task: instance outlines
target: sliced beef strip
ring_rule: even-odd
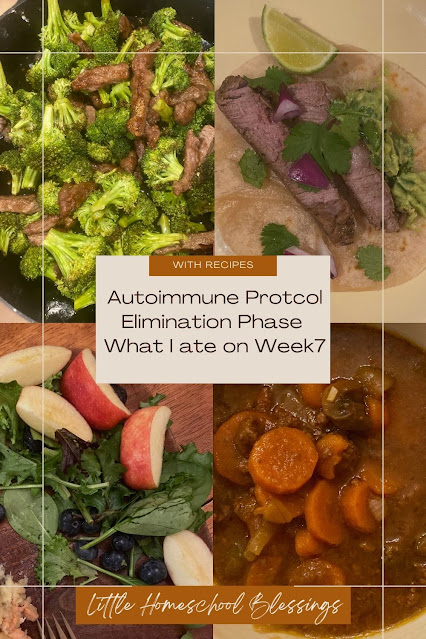
[[[77,45],[81,53],[87,54],[83,57],[93,58],[93,51],[88,44],[84,41],[79,33],[75,32],[75,33],[68,34],[69,41]]]
[[[203,128],[198,137],[194,134],[192,130],[189,130],[186,137],[185,147],[184,170],[180,179],[173,184],[173,193],[177,196],[189,190],[191,186],[192,180],[197,170],[212,151],[214,146],[214,128],[208,125]]]
[[[74,91],[83,91],[94,92],[100,89],[108,86],[114,84],[128,80],[130,72],[129,67],[125,62],[119,63],[121,64],[106,66],[101,66],[81,72],[72,82],[72,87]]]
[[[202,86],[206,88],[209,92],[214,90],[214,86],[205,70],[204,59],[203,61],[202,55],[200,55],[193,66],[187,64],[186,69],[190,78],[190,84],[196,86]]]
[[[4,129],[7,125],[7,121],[4,117],[0,116],[0,134],[2,133]]]
[[[136,54],[132,62],[132,75],[130,87],[132,92],[131,105],[132,116],[127,123],[127,127],[130,132],[138,138],[143,137],[145,130],[150,100],[151,99],[150,88],[154,78],[154,74],[151,70],[155,60],[155,53],[162,47],[161,42],[156,41],[151,44],[146,46]]]
[[[206,87],[199,85],[192,85],[188,87],[188,88],[181,92],[176,91],[171,96],[170,94],[169,103],[170,106],[174,106],[182,102],[190,101],[195,102],[196,106],[200,106],[206,102],[208,98],[209,91]]]
[[[186,126],[193,120],[197,106],[195,102],[191,101],[184,101],[176,104],[174,108],[173,118],[176,123],[182,126]]]
[[[136,152],[138,160],[141,160],[145,152],[146,148],[145,142],[141,139],[139,138],[134,141],[134,143]]]
[[[107,163],[103,163],[95,164],[97,163],[92,163],[91,165],[93,170],[102,173],[107,173],[113,170],[117,169],[117,166],[113,164]]]
[[[120,167],[125,171],[129,173],[133,173],[137,167],[138,159],[137,155],[135,150],[131,150],[129,154],[120,162]]]
[[[381,173],[371,162],[368,149],[360,142],[358,145],[351,149],[352,159],[351,168],[347,174],[342,175],[343,180],[351,191],[361,207],[367,219],[375,229],[382,229],[382,217],[383,219],[386,232],[397,232],[400,228],[400,224],[390,189],[386,182],[382,178]],[[383,208],[382,205],[382,196],[383,198]]]
[[[295,182],[288,178],[288,174],[291,164],[286,162],[282,158],[282,150],[289,130],[283,122],[274,122],[272,105],[261,95],[252,89],[241,76],[229,76],[224,82],[216,94],[216,102],[223,113],[234,127],[275,172],[283,183],[298,200],[308,209],[330,238],[333,243],[341,245],[353,244],[356,224],[355,218],[347,201],[340,195],[336,186],[332,183],[328,188],[315,192],[303,191]]]
[[[61,220],[61,215],[52,215],[50,216],[44,216],[44,224],[42,218],[25,226],[24,230],[25,234],[29,236],[42,234],[43,232],[46,233],[52,228],[56,226]]]
[[[76,211],[93,191],[97,188],[95,182],[91,181],[77,184],[64,184],[60,190],[58,200],[59,202],[59,208],[60,216],[66,216]]]
[[[44,236],[43,233],[39,233],[39,234],[28,235],[28,239],[31,244],[37,246],[41,246],[43,243]]]
[[[123,14],[122,14],[119,19],[119,34],[122,39],[125,40],[130,36],[133,31],[133,27],[129,19]]]
[[[350,171],[342,176],[344,181],[359,204],[367,219],[374,228],[378,229],[382,228],[382,189],[383,187],[384,211],[384,223],[386,232],[393,232],[398,231],[400,225],[389,186],[382,178],[379,170],[372,163],[367,149],[361,142],[352,149],[352,162]],[[288,87],[290,94],[303,110],[300,120],[315,122],[321,125],[329,116],[328,108],[332,98],[327,85],[321,81],[295,83]]]
[[[16,196],[13,195],[9,196],[0,196],[0,211],[7,212],[21,213],[28,215],[35,213],[39,211],[39,206],[35,195],[21,196]]]
[[[188,235],[186,240],[174,245],[157,250],[154,254],[157,255],[164,255],[178,250],[201,254],[213,254],[214,236],[214,231],[211,232],[207,232]]]
[[[147,142],[148,147],[151,149],[155,148],[159,139],[161,135],[161,130],[158,125],[147,122],[145,126],[145,135]]]
[[[85,112],[87,125],[93,124],[95,122],[97,114],[94,106],[85,104],[84,109]]]

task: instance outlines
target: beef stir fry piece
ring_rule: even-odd
[[[274,122],[273,117],[274,113],[271,103],[263,96],[251,88],[242,76],[230,76],[224,82],[216,94],[216,102],[223,113],[231,123],[250,145],[275,172],[283,183],[298,200],[309,210],[333,243],[342,245],[351,244],[354,239],[356,225],[355,218],[347,201],[342,197],[334,184],[317,192],[304,191],[293,181],[287,176],[291,165],[283,160],[281,155],[289,130],[283,122]]]
[[[35,195],[30,195],[26,196],[0,196],[0,211],[5,211],[17,213],[21,213],[26,215],[30,215],[39,211],[39,206],[37,199]]]
[[[128,80],[130,73],[129,66],[124,62],[116,65],[95,67],[95,68],[83,71],[72,81],[72,87],[74,91],[83,91],[94,92],[114,84]]]
[[[128,122],[128,131],[139,138],[144,137],[149,105],[151,99],[150,88],[154,79],[154,74],[151,70],[155,60],[155,52],[161,48],[161,42],[157,41],[145,47],[139,52],[135,56],[132,62],[132,75],[130,87],[132,92],[131,104],[132,116]]]
[[[86,57],[91,58],[93,58],[93,52],[89,45],[83,39],[79,33],[76,32],[68,35],[68,39],[73,43],[77,45],[79,49],[82,53],[86,54]]]
[[[197,170],[203,163],[213,150],[214,144],[214,128],[206,125],[200,133],[198,138],[190,129],[186,138],[184,164],[184,170],[181,178],[173,184],[173,193],[177,196],[182,194],[190,189],[192,180]]]
[[[65,184],[61,189],[58,197],[60,216],[66,216],[76,211],[87,198],[96,188],[96,182],[85,182],[78,184]]]

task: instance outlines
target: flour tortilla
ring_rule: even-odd
[[[308,212],[299,204],[270,170],[261,191],[243,181],[238,163],[248,145],[218,109],[216,119],[216,254],[258,255],[262,253],[260,238],[263,227],[269,223],[283,224],[299,238],[301,248],[313,254],[318,254],[321,238],[326,242],[336,261],[339,276],[331,283],[334,291],[364,291],[381,289],[383,283],[371,281],[359,267],[355,256],[359,247],[371,244],[382,246],[382,231],[373,230],[360,211],[354,211],[358,223],[354,244],[347,246],[334,246],[322,232]],[[415,170],[426,170],[426,119],[425,115],[426,87],[418,80],[395,64],[385,62],[385,75],[387,89],[395,99],[390,108],[391,118],[398,132],[409,136],[415,147]],[[371,89],[381,85],[382,62],[380,57],[349,46],[341,46],[340,51],[356,51],[360,53],[346,55],[342,52],[322,71],[307,79],[325,81],[334,97],[360,88]],[[413,278],[426,268],[426,220],[422,220],[414,230],[402,229],[399,233],[385,234],[385,264],[391,268],[391,273],[384,283],[386,287],[397,286]],[[235,70],[232,75],[244,75],[252,78],[263,76],[268,67],[277,63],[271,55],[263,54],[257,56]]]

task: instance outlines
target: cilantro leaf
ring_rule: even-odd
[[[266,69],[265,76],[252,79],[243,76],[251,88],[261,88],[278,93],[280,92],[282,84],[289,85],[294,83],[294,81],[290,75],[283,69],[276,66],[272,66]]]
[[[77,555],[69,548],[67,540],[63,536],[58,534],[48,540],[44,549],[44,581],[47,586],[54,587],[65,577],[70,575],[74,580],[83,577],[93,580],[97,577],[97,571],[95,565],[92,569],[78,561]],[[36,570],[36,574],[39,580],[42,581],[42,553],[39,554]]]
[[[330,130],[333,132],[337,133],[347,140],[347,141],[352,148],[359,142],[360,138],[360,118],[355,114],[347,114],[341,119],[339,124],[335,124]]]
[[[374,245],[369,245],[366,247],[360,247],[356,253],[356,257],[358,261],[358,266],[365,271],[365,274],[370,280],[378,282],[387,279],[391,272],[390,267],[384,266],[383,268],[383,252],[381,247]]]
[[[244,181],[260,189],[262,187],[267,174],[266,166],[262,158],[252,149],[246,149],[238,164],[240,168],[242,177],[243,177]]]
[[[162,401],[166,398],[166,395],[157,393],[155,396],[152,396],[148,398],[145,402],[140,402],[140,405],[139,403],[140,408],[156,406]]]
[[[262,255],[280,255],[284,254],[285,249],[289,248],[292,246],[299,246],[299,239],[289,231],[285,225],[281,225],[270,223],[263,228],[261,235],[261,242],[263,246]]]
[[[22,388],[16,381],[12,381],[12,382],[0,384],[0,428],[6,432],[11,444],[15,444],[18,436],[19,423],[19,419],[16,411],[16,407]]]
[[[341,175],[347,173],[350,169],[352,157],[350,151],[350,144],[347,139],[335,130],[328,130],[325,125],[311,122],[304,122],[296,125],[292,128],[285,142],[285,148],[283,149],[282,156],[285,161],[293,162],[297,160],[306,153],[311,155],[326,175],[330,178],[333,172],[337,173]]]

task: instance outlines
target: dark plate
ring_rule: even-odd
[[[208,43],[214,43],[214,0],[112,0],[112,8],[118,8],[127,15],[137,27],[139,20],[147,21],[154,11],[166,6],[173,6],[177,11],[179,20],[189,25],[195,30],[201,33]],[[39,37],[41,21],[41,0],[22,0],[0,17],[0,49],[5,52],[28,51],[38,51],[40,46]],[[33,321],[40,322],[42,317],[41,283],[25,281],[19,270],[19,260],[12,255],[5,258],[0,257],[0,297],[20,314]],[[92,322],[96,319],[94,307],[90,307],[74,313],[71,301],[61,296],[52,283],[46,281],[45,292],[45,322]],[[7,78],[13,87],[27,86],[25,82],[25,70],[34,59],[34,55],[9,55],[0,56]],[[100,0],[60,0],[61,9],[73,9],[82,18],[85,11],[100,12]],[[4,175],[0,174],[0,193],[6,194],[10,193]],[[0,152],[7,148],[4,142],[0,141]]]

